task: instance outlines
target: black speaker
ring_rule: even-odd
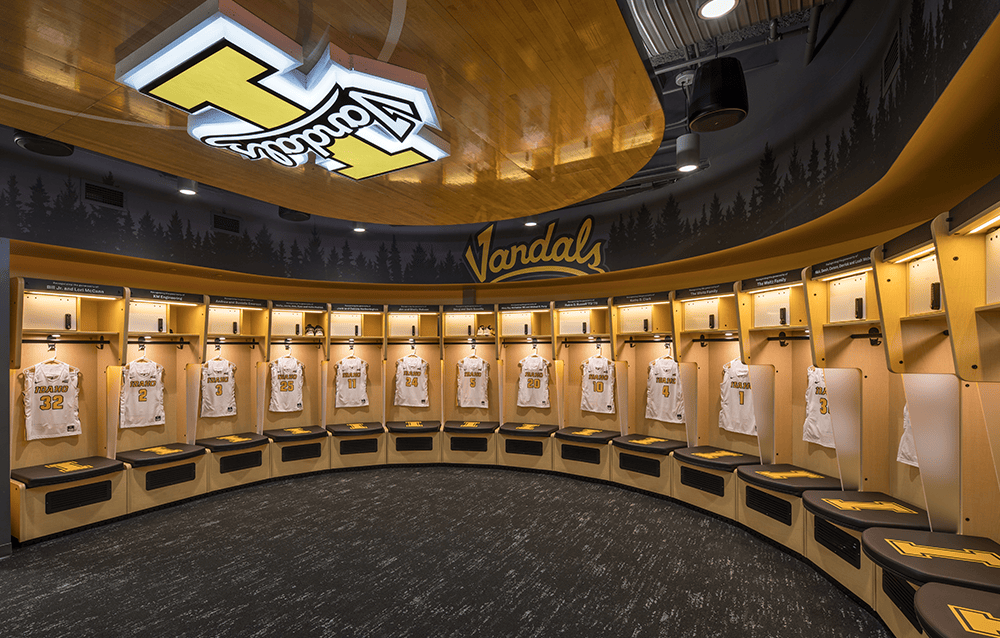
[[[688,125],[693,132],[710,132],[717,131],[733,126],[741,121],[747,116],[749,108],[746,85],[741,63],[734,57],[724,57],[710,60],[697,69],[692,85],[690,104],[688,108]]]

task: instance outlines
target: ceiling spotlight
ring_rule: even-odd
[[[362,233],[366,232],[366,228],[359,222],[354,223],[353,231],[356,233]]]
[[[678,171],[686,173],[694,171],[698,169],[701,161],[700,152],[700,137],[698,133],[687,133],[676,138],[676,165]]]
[[[16,131],[14,135],[14,140],[17,145],[29,151],[48,156],[63,157],[74,154],[74,146],[65,143],[35,134],[22,131]]]
[[[278,213],[279,217],[288,221],[297,222],[303,222],[310,219],[311,215],[307,213],[279,206]]]
[[[193,196],[197,194],[197,182],[191,179],[183,178],[178,178],[178,190],[182,195]]]
[[[698,16],[703,19],[708,20],[721,18],[732,11],[738,5],[738,0],[707,0],[702,2],[698,9]]]
[[[529,227],[534,227],[538,225],[537,221],[533,218],[529,218],[524,221],[524,226]]]

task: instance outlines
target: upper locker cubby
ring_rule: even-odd
[[[411,339],[416,343],[439,343],[441,338],[441,323],[440,307],[435,305],[390,305],[388,309],[386,334],[389,342],[394,343],[406,342]]]
[[[202,343],[206,326],[206,296],[198,294],[131,288],[129,294],[127,329],[128,340],[125,359],[128,360],[140,345],[174,345],[182,349],[189,349],[195,362],[200,362],[203,352]]]
[[[328,324],[327,315],[329,306],[325,303],[307,302],[273,301],[270,322],[270,337],[271,351],[269,360],[279,355],[275,350],[276,344],[309,344],[322,351],[324,360],[328,358],[328,335],[323,326]]]
[[[520,303],[499,304],[500,320],[500,336],[502,341],[517,340],[522,338],[547,340],[551,342],[553,332],[552,327],[552,302],[524,302]]]
[[[209,302],[206,346],[212,344],[239,344],[249,346],[253,349],[260,348],[266,357],[270,329],[269,327],[270,313],[268,300],[220,296],[210,296]]]
[[[554,336],[555,334],[557,357],[564,346],[580,340],[579,337],[587,337],[586,341],[597,343],[610,343],[611,332],[610,327],[608,298],[585,299],[554,302],[555,316]]]
[[[935,373],[954,374],[954,367],[939,275],[937,256],[931,233],[931,223],[927,222],[873,250],[872,254],[879,310],[881,316],[887,367],[895,373]]]
[[[333,304],[330,311],[328,332],[331,342],[341,342],[353,339],[357,342],[382,342],[384,338],[384,321],[385,307],[380,305],[362,304]]]
[[[60,342],[66,344],[94,343],[98,347],[113,346],[114,361],[120,365],[125,354],[124,329],[126,311],[125,288],[83,283],[25,278],[15,278],[12,282],[15,303],[13,333],[15,343],[43,345],[43,351],[48,343]],[[11,369],[20,368],[24,348],[11,347]]]

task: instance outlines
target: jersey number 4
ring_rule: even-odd
[[[669,397],[670,395],[669,387],[668,385],[664,385],[662,389],[662,393],[663,397]]]

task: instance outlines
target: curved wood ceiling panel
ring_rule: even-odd
[[[452,156],[440,161],[356,183],[311,164],[290,169],[265,161],[252,162],[202,145],[185,133],[186,116],[114,82],[116,63],[198,6],[201,2],[11,0],[0,27],[0,94],[76,114],[63,114],[0,99],[0,122],[213,186],[305,212],[344,219],[393,224],[455,224],[521,217],[560,208],[603,192],[627,179],[646,163],[661,140],[664,123],[658,99],[616,4],[602,0],[493,0],[408,2],[401,37],[389,62],[427,75]],[[388,32],[393,10],[392,0],[315,0],[311,2],[244,0],[239,4],[303,46],[306,53],[328,40],[351,54],[377,58]],[[102,118],[146,124],[134,127]]]

